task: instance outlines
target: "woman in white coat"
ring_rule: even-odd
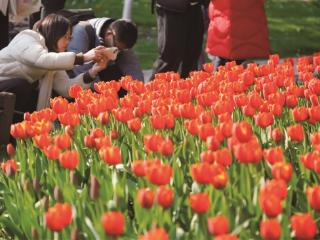
[[[50,14],[39,23],[37,31],[29,30],[25,30],[21,32],[12,40],[8,46],[0,51],[0,91],[10,92],[16,94],[16,102],[15,109],[22,112],[38,110],[49,106],[49,102],[53,88],[59,95],[67,97],[69,87],[73,84],[80,84],[85,88],[89,88],[91,83],[95,78],[99,71],[105,68],[108,60],[103,53],[105,47],[98,47],[83,54],[82,53],[76,54],[72,52],[65,52],[71,37],[72,27],[69,20],[62,16],[54,14]],[[65,70],[71,70],[75,65],[79,65],[92,60],[96,61],[92,68],[70,80]],[[36,96],[39,87],[39,97],[36,105]]]

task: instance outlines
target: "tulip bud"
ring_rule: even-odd
[[[47,211],[49,207],[49,200],[48,196],[44,196],[41,201],[41,203],[45,211]]]
[[[70,181],[74,186],[78,186],[79,185],[78,178],[75,172],[74,171],[70,171],[69,178]]]
[[[91,176],[90,194],[90,197],[93,199],[97,199],[99,196],[99,189],[100,185],[96,177],[97,176]]]
[[[30,181],[28,179],[24,179],[22,184],[23,186],[23,190],[26,191],[26,192],[30,190]],[[8,170],[7,172],[9,172]]]
[[[61,191],[58,186],[55,186],[54,191],[54,199],[59,202],[62,202],[63,200],[63,196]]]
[[[71,138],[73,136],[74,132],[74,128],[72,126],[68,125],[65,127],[65,131]]]
[[[31,231],[32,235],[32,239],[36,240],[37,238],[38,240],[38,233],[36,228],[34,227],[32,227]]]
[[[38,193],[40,189],[40,182],[38,178],[36,177],[35,177],[32,182],[33,187],[34,191]]]
[[[13,157],[15,153],[15,149],[13,145],[10,143],[8,143],[6,148],[8,156]]]
[[[71,240],[79,240],[80,239],[79,235],[78,230],[76,227],[75,229],[73,229],[71,233],[71,238],[70,236]]]

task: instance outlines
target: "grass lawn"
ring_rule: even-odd
[[[268,17],[271,48],[272,53],[278,53],[283,57],[291,56],[295,57],[312,53],[320,50],[320,0],[268,0],[266,3],[266,12]],[[133,19],[137,24],[139,28],[139,39],[135,49],[140,59],[143,68],[146,69],[150,68],[157,55],[157,45],[156,38],[157,34],[156,27],[156,16],[151,14],[150,6],[151,0],[133,0],[133,6],[132,13]],[[86,8],[90,7],[94,9],[97,16],[106,16],[116,18],[121,17],[122,13],[123,0],[69,0],[67,4],[67,8]]]

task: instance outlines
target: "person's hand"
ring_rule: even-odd
[[[109,60],[108,60],[105,58],[101,58],[100,61],[96,62],[93,66],[89,71],[90,76],[94,78],[96,77],[98,73],[107,67],[107,64]]]
[[[102,54],[103,52],[104,57],[110,60],[114,60],[116,59],[119,52],[119,49],[116,47],[108,47],[110,48],[106,48],[102,49]]]
[[[83,55],[84,57],[84,62],[92,61],[93,60],[97,62],[99,62],[103,57],[104,59],[104,51],[105,47],[101,46],[99,46],[97,47],[92,49],[87,52]]]

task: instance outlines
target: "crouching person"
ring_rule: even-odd
[[[135,44],[137,40],[137,27],[131,22],[123,19],[115,20],[108,18],[96,18],[86,21],[82,21],[74,26],[72,35],[73,37],[68,46],[68,51],[72,51],[76,53],[85,52],[97,46],[102,45],[108,48],[113,47],[117,47],[119,51],[118,55],[115,61],[109,61],[107,67],[98,74],[96,81],[103,80],[103,81],[118,80],[123,76],[128,75],[132,76],[136,80],[144,81],[143,74],[137,57],[131,49]],[[92,66],[92,62],[81,66],[76,66],[71,74],[75,76],[84,72]],[[122,88],[118,94],[120,98],[126,93]]]
[[[42,109],[49,106],[49,102],[51,95],[53,89],[60,95],[68,97],[68,89],[73,84],[78,84],[85,88],[89,88],[91,83],[96,77],[98,72],[105,68],[108,60],[103,54],[104,47],[95,48],[85,53],[64,52],[71,38],[72,28],[70,21],[61,15],[51,14],[39,22],[37,31],[31,30],[25,30],[21,32],[12,40],[8,46],[0,51],[0,91],[13,92],[16,96],[15,110],[22,112],[29,112]],[[75,66],[89,61],[97,61],[87,71],[75,77],[70,79],[65,70],[70,70]],[[14,116],[14,122],[21,121],[23,117]]]

